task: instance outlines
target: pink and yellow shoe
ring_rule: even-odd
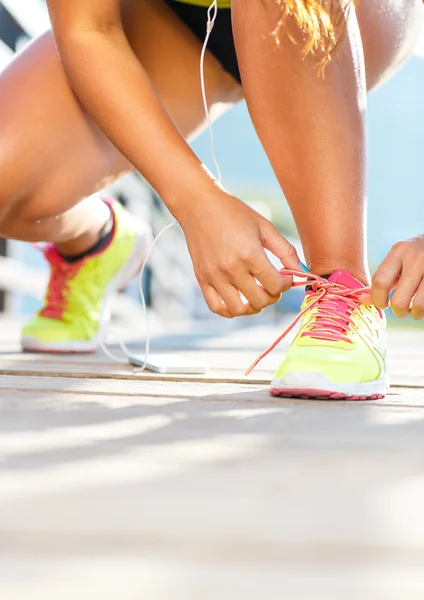
[[[149,225],[128,214],[117,201],[108,201],[114,220],[111,240],[103,250],[73,263],[64,260],[53,245],[49,244],[44,248],[44,254],[50,265],[51,273],[43,307],[31,321],[24,326],[22,333],[22,348],[31,352],[80,353],[94,352],[98,347],[100,335],[108,323],[110,312],[109,308],[110,300],[117,291],[124,288],[136,274],[144,260],[152,240],[152,234]]]
[[[346,271],[335,271],[328,280],[312,275],[307,275],[308,281],[294,285],[311,285],[306,295],[301,312],[295,321],[254,364],[248,372],[284,338],[297,322],[301,321],[300,329],[287,354],[274,375],[270,390],[271,395],[292,398],[303,398],[359,400],[384,398],[389,387],[385,364],[387,326],[384,314],[380,309],[362,305],[359,300],[366,287]],[[295,273],[305,279],[305,273]]]

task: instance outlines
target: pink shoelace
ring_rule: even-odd
[[[371,289],[363,287],[352,289],[338,283],[330,282],[326,279],[309,273],[287,270],[281,270],[281,275],[288,275],[303,279],[303,281],[295,281],[292,287],[311,286],[312,291],[307,293],[314,297],[296,317],[286,330],[258,357],[245,373],[247,375],[278,345],[306,314],[317,307],[316,317],[307,326],[301,336],[326,341],[343,341],[349,343],[353,343],[347,334],[353,322],[351,317],[353,310],[359,306],[359,297]]]
[[[76,274],[81,266],[79,263],[68,263],[61,257],[53,246],[49,246],[43,250],[46,259],[49,263],[51,268],[51,274],[45,300],[45,307],[40,311],[40,315],[49,318],[59,320],[61,319],[66,308],[67,297],[69,292],[69,282]]]

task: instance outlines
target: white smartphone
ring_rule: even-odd
[[[150,371],[162,374],[203,374],[208,372],[208,366],[206,365],[183,356],[175,354],[171,354],[151,353],[148,357],[146,369]],[[130,355],[129,360],[130,364],[136,367],[142,367],[144,364],[144,355]]]

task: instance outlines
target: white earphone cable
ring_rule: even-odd
[[[147,306],[143,286],[143,281],[146,268],[151,255],[157,243],[164,233],[176,224],[176,222],[172,222],[160,231],[153,241],[144,260],[138,277],[139,289],[142,307],[145,335],[145,343],[144,364],[139,368],[135,369],[135,372],[141,372],[145,370],[148,362],[148,357],[150,350],[150,337],[148,329],[148,323]],[[126,344],[121,340],[118,341],[119,345],[127,358],[124,358],[114,355],[107,347],[102,336],[100,336],[99,345],[106,356],[115,362],[124,364],[128,364],[128,360],[132,355]]]
[[[203,44],[200,62],[200,76],[202,95],[204,105],[204,109],[208,127],[210,140],[210,146],[211,156],[215,167],[217,179],[219,183],[222,183],[222,174],[216,157],[215,148],[213,128],[208,105],[204,70],[205,56],[210,37],[216,22],[218,10],[217,0],[213,0],[207,12],[206,36]]]

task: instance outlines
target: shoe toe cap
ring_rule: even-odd
[[[366,360],[359,356],[354,352],[349,356],[344,355],[328,357],[323,356],[319,358],[306,356],[298,357],[289,357],[283,361],[274,376],[274,379],[281,379],[291,378],[297,374],[303,374],[303,378],[306,373],[321,375],[327,380],[335,383],[352,382],[361,382],[379,378],[380,376],[380,369],[377,361]]]

